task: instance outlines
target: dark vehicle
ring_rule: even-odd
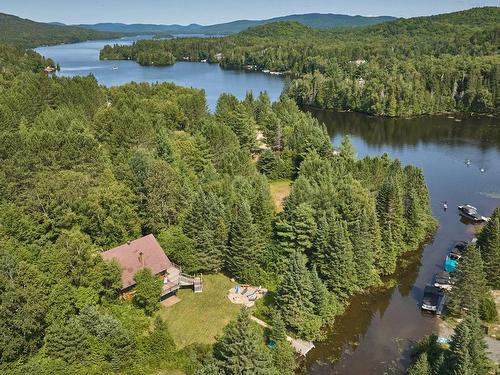
[[[488,218],[483,216],[478,213],[477,208],[474,207],[470,205],[460,205],[462,206],[458,206],[459,212],[460,215],[466,219],[471,221],[474,223],[480,223],[484,222],[488,220]]]
[[[436,287],[441,289],[447,291],[451,290],[453,284],[451,276],[449,272],[443,272],[443,271],[434,275],[434,281],[433,285]]]
[[[437,287],[431,285],[427,285],[424,290],[424,294],[421,307],[422,309],[436,314],[437,315],[441,315],[446,301],[446,296],[445,292],[441,289]]]

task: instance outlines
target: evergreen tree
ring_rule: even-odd
[[[369,219],[365,209],[359,218],[358,218],[351,234],[351,241],[353,245],[353,258],[356,271],[357,287],[359,289],[364,289],[376,284],[379,280],[374,264],[375,260],[374,258],[375,254],[373,250],[373,241]]]
[[[148,362],[155,364],[155,367],[160,367],[165,363],[174,358],[176,350],[174,341],[169,333],[167,323],[159,317],[154,318],[153,330],[148,335],[141,338],[141,350],[145,357],[148,358]]]
[[[494,289],[500,289],[500,207],[497,207],[494,211],[490,219],[486,224],[478,237],[477,246],[480,250],[484,265],[484,270],[487,276],[488,285]]]
[[[314,262],[317,267],[318,273],[328,289],[341,299],[347,298],[356,287],[356,271],[353,256],[353,251],[345,221],[339,219],[332,215],[329,222],[324,218],[320,224],[318,238],[314,252]]]
[[[314,314],[315,307],[313,301],[314,288],[312,284],[310,274],[306,266],[306,259],[304,255],[297,252],[290,254],[287,268],[284,272],[282,279],[278,286],[275,301],[277,311],[280,313],[286,325],[292,330],[307,339],[312,339],[317,335],[322,324],[321,319]]]
[[[213,362],[208,362],[210,363],[205,364],[195,372],[195,375],[225,375],[219,367],[217,363]]]
[[[270,337],[276,344],[272,351],[272,358],[274,366],[278,374],[283,375],[294,375],[297,367],[297,363],[294,350],[287,339],[287,334],[285,324],[280,315],[281,314],[276,314],[273,319],[272,329]]]
[[[377,194],[377,203],[376,201],[377,212],[382,233],[384,247],[382,256],[388,258],[380,262],[387,266],[382,269],[383,273],[388,274],[393,273],[395,269],[395,264],[391,259],[407,250],[407,246],[404,241],[405,229],[403,183],[403,175],[400,162],[396,159],[390,166],[385,179]],[[385,233],[390,230],[391,234]],[[392,253],[396,250],[395,255]]]
[[[468,345],[468,348],[471,364],[475,374],[478,375],[486,375],[489,371],[489,361],[486,352],[487,346],[484,340],[484,332],[481,326],[481,323],[479,319],[476,314],[469,314],[464,320],[469,329],[470,337],[470,341]]]
[[[242,308],[236,320],[228,324],[224,329],[223,334],[214,347],[214,353],[215,357],[219,362],[219,367],[225,375],[270,375],[275,374],[271,358],[267,350],[262,343],[258,333],[251,325],[250,314],[246,308]]]
[[[425,352],[420,355],[415,363],[410,368],[408,372],[408,375],[432,375],[432,373],[427,357],[427,352],[426,354]]]
[[[314,304],[314,308],[315,314],[321,317],[324,322],[333,323],[333,318],[336,312],[337,302],[327,288],[317,273],[316,266],[313,267],[310,273],[311,281],[313,288],[314,292],[312,296],[312,303]]]
[[[458,264],[456,272],[455,285],[451,291],[448,306],[450,312],[456,316],[462,315],[463,311],[471,311],[477,313],[479,310],[479,305],[482,300],[488,296],[488,289],[486,283],[486,277],[483,269],[483,265],[480,252],[473,243],[465,249],[461,262]]]
[[[282,249],[285,256],[295,251],[305,253],[311,249],[317,232],[317,226],[314,217],[314,210],[306,203],[302,203],[289,212],[276,222],[276,232],[279,244]]]
[[[448,367],[450,374],[457,375],[486,375],[489,370],[488,359],[486,353],[486,344],[484,341],[484,337],[479,320],[475,314],[469,314],[456,328],[450,344],[448,359]]]
[[[217,272],[221,270],[226,251],[227,233],[228,232],[225,217],[224,206],[222,202],[214,193],[199,191],[187,214],[183,227],[184,232],[188,237],[194,241],[195,245],[196,254],[199,258],[200,269],[195,271]]]
[[[356,159],[356,152],[353,145],[352,144],[348,135],[344,135],[341,142],[340,147],[340,154],[341,158],[345,160],[348,164],[348,165],[352,165]]]
[[[47,355],[53,358],[59,358],[68,363],[80,363],[85,361],[89,353],[89,344],[87,334],[83,328],[76,319],[71,319],[68,321],[59,321],[50,326],[46,335],[45,342],[45,348]]]
[[[249,205],[246,200],[240,199],[237,203],[234,215],[234,220],[231,226],[229,234],[229,244],[226,259],[226,268],[229,273],[243,282],[255,282],[254,278],[259,272],[259,264],[262,254],[262,250],[259,245],[258,234],[254,225]]]
[[[135,293],[133,299],[134,304],[138,307],[143,309],[147,315],[151,315],[159,309],[160,296],[162,291],[163,282],[162,279],[153,274],[149,268],[143,268],[134,275],[134,281],[136,282]]]
[[[470,332],[468,327],[464,324],[459,324],[456,328],[450,344],[450,348],[447,361],[448,365],[448,370],[450,375],[473,375],[471,361],[468,348],[470,341]]]

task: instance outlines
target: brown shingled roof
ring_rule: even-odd
[[[171,267],[172,264],[162,249],[160,245],[154,236],[151,234],[146,236],[101,253],[102,258],[107,261],[116,260],[120,265],[122,269],[122,290],[135,285],[134,277],[135,273],[141,269],[142,265],[140,259],[140,254],[142,253],[144,268],[150,268],[154,274],[160,273]]]

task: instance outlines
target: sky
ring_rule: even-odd
[[[51,22],[56,21],[70,24],[107,22],[177,24],[197,23],[206,25],[242,19],[264,19],[291,14],[312,13],[333,13],[370,16],[379,15],[387,15],[401,17],[421,16],[456,11],[481,6],[500,6],[500,0],[382,0],[0,0],[0,12],[12,14],[42,22]]]

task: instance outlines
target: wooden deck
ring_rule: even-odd
[[[312,350],[315,346],[313,342],[303,340],[294,338],[287,336],[287,340],[289,341],[296,352],[303,356],[306,356],[308,352]],[[255,322],[263,327],[270,329],[272,328],[270,325],[259,319],[251,315],[251,319]]]
[[[182,273],[181,267],[174,264],[171,265],[173,266],[168,269],[165,277],[161,297],[165,296],[171,293],[176,291],[182,287],[193,287],[193,291],[196,293],[199,293],[203,291],[203,281],[201,276],[193,276]]]

